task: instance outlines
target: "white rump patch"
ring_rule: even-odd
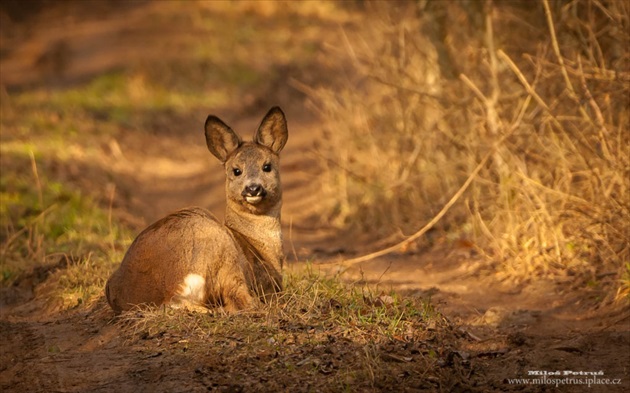
[[[178,297],[182,300],[194,303],[200,304],[204,301],[205,295],[205,279],[201,276],[197,274],[188,274],[184,279],[184,281],[181,285]]]

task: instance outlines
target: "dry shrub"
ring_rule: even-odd
[[[492,158],[460,201],[438,225],[449,237],[470,239],[491,259],[500,263],[508,277],[522,279],[544,276],[584,275],[593,285],[628,274],[630,206],[628,191],[629,176],[630,6],[622,1],[580,0],[569,2],[466,2],[368,3],[363,11],[368,22],[341,30],[339,44],[329,46],[329,61],[351,64],[333,88],[319,87],[309,92],[314,107],[322,116],[327,137],[319,153],[327,170],[323,175],[329,220],[344,229],[384,235],[394,232],[412,233],[432,217],[456,191],[484,155],[493,150]],[[627,278],[619,290],[628,292]]]

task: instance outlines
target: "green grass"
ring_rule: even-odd
[[[55,286],[51,296],[62,300],[64,308],[95,302],[102,293],[104,281],[120,258],[123,245],[129,238],[128,231],[112,219],[109,213],[98,206],[94,200],[80,191],[49,178],[41,169],[41,160],[36,159],[36,153],[23,154],[31,147],[27,144],[10,152],[5,149],[2,155],[3,174],[0,183],[0,237],[1,243],[0,284],[5,287],[43,267],[52,267],[64,261],[69,261],[67,267],[56,270]]]
[[[131,326],[142,335],[153,335],[163,330],[172,330],[205,336],[208,332],[226,334],[222,329],[241,329],[249,335],[260,326],[260,319],[264,317],[266,329],[263,336],[267,337],[269,332],[278,333],[278,324],[292,323],[296,329],[309,328],[330,332],[340,331],[356,340],[363,342],[393,339],[407,339],[442,320],[439,314],[426,299],[414,298],[405,298],[394,292],[387,294],[375,294],[369,286],[345,283],[337,277],[322,277],[308,269],[303,272],[285,275],[284,292],[260,310],[233,315],[225,315],[220,309],[210,310],[208,315],[165,306],[158,308],[140,308],[136,312],[132,311],[121,317],[122,322]],[[194,316],[194,322],[181,316],[189,314]],[[242,323],[234,324],[233,319],[238,320]],[[141,319],[136,319],[138,315],[143,315]]]
[[[367,286],[343,283],[337,278],[326,278],[308,271],[285,276],[285,290],[282,295],[259,310],[226,315],[219,310],[202,313],[168,307],[135,309],[121,315],[117,322],[129,345],[176,354],[204,365],[197,372],[210,375],[213,382],[223,386],[242,387],[263,382],[259,389],[268,390],[276,383],[296,391],[306,391],[304,384],[308,384],[314,392],[319,388],[325,391],[367,390],[398,386],[433,386],[422,377],[439,374],[438,359],[448,353],[455,337],[450,323],[434,310],[428,301],[415,297],[404,297],[394,294],[374,294]],[[236,381],[221,376],[233,367],[238,367],[243,377]],[[265,376],[273,375],[274,381],[266,381]]]

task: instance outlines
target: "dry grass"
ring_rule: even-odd
[[[225,314],[221,309],[209,309],[206,314],[197,310],[184,310],[163,306],[157,309],[143,307],[125,314],[120,318],[120,322],[135,334],[145,334],[154,335],[164,328],[163,324],[173,324],[179,326],[178,331],[191,335],[200,334],[204,337],[209,334],[215,334],[222,329],[249,329],[260,325],[262,319],[265,326],[275,326],[280,323],[286,323],[340,329],[344,331],[344,336],[350,337],[356,342],[366,343],[386,339],[417,339],[419,335],[427,335],[427,327],[446,322],[433,308],[428,301],[418,298],[404,298],[395,293],[376,292],[366,285],[344,284],[337,278],[326,278],[309,271],[285,277],[285,291],[279,296],[259,310],[232,315]],[[191,313],[197,317],[192,321],[178,319],[179,316]],[[233,319],[237,319],[244,323],[234,323]],[[252,322],[253,326],[245,326]]]
[[[158,309],[144,308],[127,312],[120,317],[117,322],[128,345],[138,346],[144,344],[155,351],[156,344],[163,351],[185,351],[203,366],[196,372],[223,388],[268,391],[276,390],[307,391],[378,391],[396,386],[402,388],[448,389],[461,378],[452,369],[460,370],[459,358],[453,363],[457,333],[446,319],[432,309],[429,303],[419,298],[404,298],[394,294],[375,293],[365,286],[343,284],[337,279],[326,279],[310,272],[286,277],[284,293],[276,300],[257,311],[225,316],[220,310],[203,313],[165,307]],[[226,378],[224,373],[232,367],[241,370],[238,380]]]
[[[61,115],[63,106],[51,102],[66,99],[68,95],[59,94],[52,100],[2,100],[2,145],[0,149],[0,164],[2,171],[0,182],[0,288],[4,302],[11,303],[23,296],[40,298],[49,310],[67,309],[92,305],[101,297],[106,279],[120,259],[132,234],[112,215],[115,187],[94,164],[101,157],[94,153],[95,140],[73,131],[86,125],[80,115],[73,119]],[[108,134],[104,132],[99,141],[107,140]],[[79,173],[83,175],[83,179],[76,181]],[[83,189],[77,183],[90,185]],[[104,192],[99,193],[95,184]]]
[[[315,109],[322,114],[329,141],[321,149],[322,163],[329,169],[322,175],[329,197],[328,220],[347,230],[369,231],[383,237],[395,232],[412,233],[436,215],[499,138],[509,135],[458,203],[437,226],[447,240],[471,240],[479,251],[498,264],[504,277],[521,281],[543,276],[575,278],[576,285],[608,287],[621,298],[628,294],[628,263],[630,259],[629,128],[630,60],[630,8],[626,2],[575,1],[568,4],[543,0],[534,6],[529,2],[430,2],[393,6],[381,3],[368,4],[367,11],[374,22],[340,32],[340,45],[329,47],[331,61],[347,60],[353,64],[334,89],[318,88],[309,91]]]
[[[0,257],[0,288],[10,295],[10,288],[33,287],[44,284],[37,289],[37,297],[46,300],[46,307],[50,309],[66,309],[94,304],[101,295],[105,281],[119,259],[129,236],[127,230],[118,223],[111,220],[111,214],[99,208],[91,198],[74,189],[52,180],[40,169],[31,150],[31,160],[16,155],[11,157],[11,163],[2,159],[4,174],[0,188]]]

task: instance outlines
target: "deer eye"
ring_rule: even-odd
[[[271,164],[264,164],[262,169],[263,169],[264,172],[271,172],[272,168]]]
[[[236,176],[240,176],[242,173],[241,169],[237,168],[233,168],[233,174]]]

